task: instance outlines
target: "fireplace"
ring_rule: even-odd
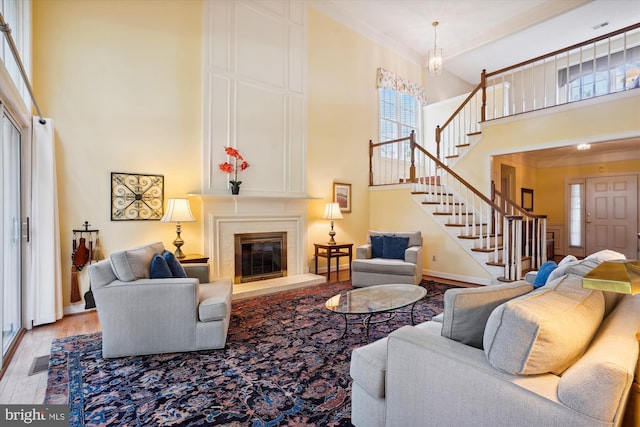
[[[235,250],[235,283],[242,283],[270,279],[287,276],[287,232],[258,232],[256,233],[248,233],[234,234]]]

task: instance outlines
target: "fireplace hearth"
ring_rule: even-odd
[[[257,233],[248,233],[234,234],[235,250],[235,284],[271,279],[287,276],[287,232],[259,232]]]

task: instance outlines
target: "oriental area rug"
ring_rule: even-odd
[[[70,404],[70,426],[208,426],[213,425],[236,426],[351,426],[351,380],[349,373],[351,350],[367,343],[363,324],[350,324],[346,336],[342,337],[344,318],[325,309],[324,302],[334,295],[351,289],[350,281],[283,292],[253,299],[234,302],[226,347],[219,350],[106,359],[101,356],[101,333],[55,339],[52,343],[45,404]],[[416,323],[426,321],[443,310],[443,295],[445,290],[454,286],[426,280],[421,283],[428,291],[427,296],[416,304],[414,314]],[[371,342],[411,322],[409,313],[400,313],[392,320],[370,326]]]

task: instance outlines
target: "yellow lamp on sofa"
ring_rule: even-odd
[[[593,289],[628,294],[636,294],[640,293],[640,261],[619,260],[621,261],[605,261],[592,270],[582,278],[582,284],[583,288]]]

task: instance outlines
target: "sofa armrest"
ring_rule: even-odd
[[[208,263],[190,263],[188,264],[182,264],[182,265],[188,278],[197,278],[200,283],[210,283],[210,272]]]
[[[422,246],[409,246],[405,251],[405,256],[404,258],[405,262],[409,262],[414,264],[418,264],[418,263],[422,264],[422,254],[423,250]]]
[[[356,259],[370,259],[372,255],[371,254],[372,248],[371,250],[371,245],[372,244],[368,243],[357,247],[356,250]]]
[[[590,418],[569,409],[558,401],[556,392],[560,378],[551,374],[528,376],[515,376],[496,370],[489,364],[483,351],[443,337],[435,331],[406,326],[389,335],[387,352],[386,397],[386,425],[466,425],[483,426],[510,425],[529,426],[552,425],[598,425]]]
[[[526,273],[524,277],[524,280],[529,283],[532,284],[534,283],[538,272],[537,270],[533,270]]]

